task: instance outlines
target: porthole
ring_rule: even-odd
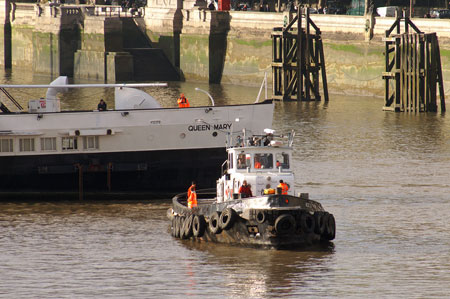
[[[217,132],[213,132],[212,135],[213,137],[217,137],[218,133]]]

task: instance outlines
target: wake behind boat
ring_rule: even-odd
[[[61,111],[56,94],[71,86],[66,84],[66,79],[60,77],[50,85],[45,99],[30,100],[28,111],[13,112],[1,103],[0,124],[0,190],[7,191],[42,190],[49,191],[76,191],[81,182],[86,190],[145,191],[163,190],[168,191],[182,190],[193,176],[205,187],[211,182],[210,177],[220,175],[216,165],[226,158],[224,145],[227,133],[248,128],[254,133],[261,133],[265,127],[271,127],[273,115],[273,103],[268,101],[260,103],[224,106],[207,106],[184,108],[162,108],[156,99],[144,92],[131,87],[148,86],[150,85],[108,84],[115,88],[115,109],[104,111]],[[104,87],[104,85],[79,85],[78,88],[93,87]],[[2,89],[12,86],[1,86]]]
[[[298,249],[317,244],[326,244],[335,238],[336,229],[334,216],[324,210],[321,204],[308,198],[308,194],[302,193],[295,197],[294,186],[295,181],[292,169],[292,156],[293,134],[289,134],[287,144],[276,138],[272,130],[268,130],[266,135],[258,135],[247,138],[246,133],[228,139],[228,158],[222,165],[223,174],[217,181],[217,187],[215,191],[198,191],[197,196],[197,207],[191,198],[186,199],[186,194],[179,194],[173,198],[173,206],[168,211],[168,217],[172,220],[171,231],[173,236],[183,239],[190,239],[250,246],[281,249],[286,248]]]

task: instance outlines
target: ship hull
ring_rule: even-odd
[[[220,166],[226,158],[226,136],[230,131],[239,132],[245,129],[252,133],[261,132],[272,125],[273,102],[225,106],[199,107],[180,109],[169,108],[140,110],[85,111],[45,113],[0,114],[0,190],[11,192],[36,191],[121,191],[154,191],[177,192],[185,190],[194,178],[204,188],[214,186],[216,177],[220,176]]]
[[[198,208],[190,209],[186,207],[183,194],[173,198],[173,207],[168,212],[168,217],[172,220],[171,229],[172,235],[177,238],[244,246],[272,249],[304,249],[316,246],[328,246],[335,237],[336,226],[334,216],[324,210],[320,203],[304,198],[287,195],[273,195],[244,199],[239,199],[218,203],[213,200],[199,200]]]

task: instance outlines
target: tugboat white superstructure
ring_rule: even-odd
[[[254,133],[262,133],[264,128],[272,125],[273,111],[273,103],[268,101],[260,103],[222,106],[205,106],[185,108],[162,108],[158,102],[148,94],[133,87],[159,86],[163,84],[107,84],[67,85],[67,78],[59,78],[49,85],[29,86],[0,86],[0,90],[5,92],[5,88],[49,88],[46,98],[30,100],[28,110],[14,111],[0,102],[0,192],[43,191],[76,191],[81,183],[87,191],[107,190],[120,191],[180,191],[195,176],[202,185],[206,185],[210,177],[219,175],[216,165],[226,159],[225,144],[227,133],[248,128]],[[115,108],[104,111],[93,110],[75,111],[61,111],[56,94],[67,88],[85,88],[87,87],[115,87]],[[20,105],[6,92],[7,97],[20,109]]]
[[[295,180],[292,168],[292,160],[293,132],[285,136],[276,136],[273,130],[266,130],[266,135],[254,135],[248,137],[244,129],[243,134],[230,136],[227,143],[228,158],[222,165],[222,176],[217,181],[215,196],[206,190],[198,193],[198,207],[190,209],[186,206],[186,194],[177,195],[173,199],[173,207],[168,211],[168,215],[172,222],[171,228],[173,236],[185,239],[190,238],[216,242],[247,245],[251,246],[275,248],[302,248],[319,243],[325,243],[334,239],[336,229],[334,216],[324,210],[320,203],[308,199],[308,194],[301,193],[295,197],[294,184]],[[245,181],[251,186],[251,193],[250,197],[238,192]],[[281,181],[288,185],[289,189],[278,187]]]

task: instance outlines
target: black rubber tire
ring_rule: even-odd
[[[219,225],[222,230],[229,230],[233,226],[235,221],[237,217],[237,213],[231,208],[225,208],[220,215],[219,221]]]
[[[175,236],[176,238],[180,238],[180,218],[179,216],[175,216]]]
[[[277,233],[281,235],[293,233],[295,230],[296,224],[295,219],[292,215],[288,214],[282,214],[284,215],[280,215],[276,220],[274,226]]]
[[[180,216],[180,237],[181,239],[185,239],[188,237],[185,234],[185,225],[186,219],[183,215],[181,218]]]
[[[206,227],[206,223],[205,219],[203,215],[195,215],[193,218],[192,228],[194,237],[202,237],[204,234]]]
[[[184,233],[186,238],[189,238],[193,236],[192,223],[193,219],[193,215],[191,215],[187,218],[186,218],[184,226]]]
[[[325,227],[324,223],[322,222],[327,218],[322,211],[316,211],[314,214],[315,225],[314,232],[319,235],[321,235],[324,233]]]
[[[328,215],[327,224],[327,230],[325,236],[326,239],[328,240],[332,240],[335,238],[336,232],[336,226],[335,219],[332,213]]]
[[[266,213],[263,211],[258,211],[258,213],[256,215],[256,221],[260,224],[264,223],[266,219]]]
[[[171,234],[174,238],[176,234],[176,232],[175,234],[176,222],[176,217],[175,215],[172,219],[171,226]]]
[[[216,211],[211,216],[209,220],[209,224],[208,226],[211,233],[216,234],[220,234],[222,230],[219,224],[220,218],[220,213]]]
[[[310,233],[314,232],[315,224],[315,220],[313,216],[307,212],[305,212],[301,214],[300,222],[302,231],[305,233]]]

